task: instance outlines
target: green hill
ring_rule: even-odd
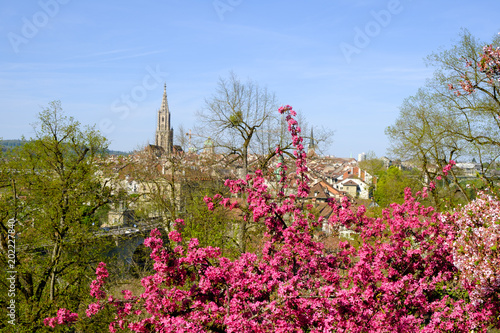
[[[17,139],[12,139],[14,140],[0,140],[0,147],[2,151],[6,151],[23,145],[25,141]],[[122,155],[126,156],[130,154],[130,152],[126,152],[113,150],[109,150],[107,151],[109,155]]]

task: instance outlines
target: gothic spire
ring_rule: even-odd
[[[310,157],[317,156],[315,151],[316,147],[316,145],[314,139],[313,133],[313,129],[311,126],[311,130],[310,141],[308,147],[308,151],[307,156]]]
[[[166,82],[164,85],[164,91],[162,104],[161,109],[161,111],[165,111],[168,115],[169,111],[169,109],[168,105],[166,89]]]
[[[311,132],[310,139],[309,148],[314,148],[312,149],[316,148],[316,147],[313,135],[313,129],[311,126]]]
[[[164,86],[164,91],[162,103],[161,107],[158,111],[156,137],[155,142],[157,146],[161,146],[167,154],[171,153],[173,150],[173,130],[171,127],[169,107],[168,105],[166,89],[166,82]]]

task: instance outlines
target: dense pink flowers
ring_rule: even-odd
[[[182,241],[182,237],[180,233],[178,231],[174,230],[175,231],[171,231],[168,236],[170,240],[175,242],[180,243]]]
[[[49,318],[45,318],[44,321],[44,325],[47,326],[54,328],[57,325],[69,325],[77,321],[78,319],[78,314],[72,312],[64,308],[62,308],[57,311],[56,317]]]
[[[483,54],[481,55],[481,59],[478,65],[481,70],[491,79],[498,79],[500,72],[500,48],[495,48],[491,45],[486,45],[483,49]]]
[[[97,278],[91,282],[90,291],[91,296],[95,297],[97,299],[104,299],[106,295],[105,291],[102,288],[105,282],[105,279],[109,276],[108,272],[106,268],[106,264],[101,262],[98,266],[96,270],[96,272]]]
[[[97,303],[91,303],[90,305],[89,303],[87,310],[86,309],[86,314],[89,318],[90,317],[93,315],[94,315],[100,311],[102,307],[101,304]]]
[[[470,297],[475,302],[481,302],[486,299],[493,297],[498,297],[500,290],[500,202],[495,198],[483,192],[480,192],[477,199],[457,211],[455,219],[455,223],[457,227],[457,232],[453,247],[454,264],[458,267],[462,274],[461,275],[462,282],[466,285],[476,286]]]

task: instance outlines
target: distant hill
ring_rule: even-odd
[[[0,140],[0,146],[5,147],[15,147],[23,145],[23,141],[18,139],[14,140]]]
[[[22,146],[24,143],[24,141],[17,139],[15,140],[0,140],[0,147],[3,152],[12,149],[16,147]]]
[[[15,140],[0,140],[0,146],[2,151],[6,151],[13,148],[21,146],[26,142],[18,139],[13,139]],[[113,150],[109,150],[107,151],[109,155],[122,155],[127,156],[131,154],[131,152],[126,152]]]
[[[108,154],[111,155],[122,155],[127,156],[133,153],[131,152],[127,152],[112,150],[108,150]]]

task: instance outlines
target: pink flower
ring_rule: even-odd
[[[171,231],[168,235],[169,239],[175,242],[180,243],[182,241],[182,237],[180,233],[179,232],[174,230],[175,231]]]
[[[133,295],[131,291],[129,290],[122,290],[122,294],[124,295],[124,299],[127,300],[132,299],[133,297]]]
[[[77,321],[78,319],[78,315],[77,313],[73,313],[65,308],[62,308],[57,311],[56,317],[50,318],[45,318],[44,321],[44,325],[47,326],[54,328],[56,324],[61,325],[69,325]]]
[[[89,304],[87,309],[86,312],[87,317],[91,317],[91,316],[96,314],[97,313],[98,313],[101,308],[101,305],[98,303],[92,303],[90,304]]]

